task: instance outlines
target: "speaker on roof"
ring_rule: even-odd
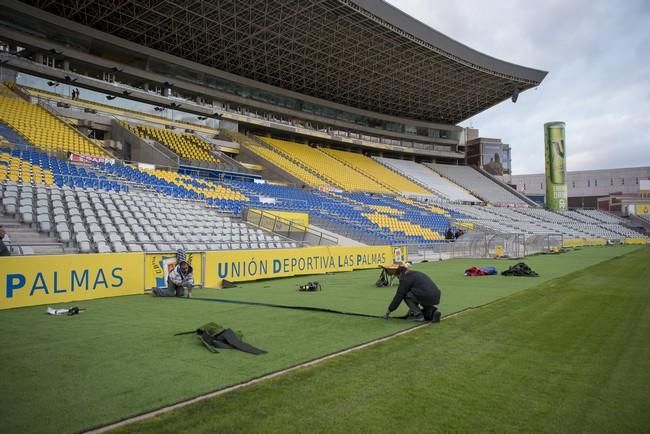
[[[517,88],[515,88],[512,95],[511,99],[513,103],[516,103],[518,99],[519,93],[519,89]]]

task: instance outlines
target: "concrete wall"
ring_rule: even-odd
[[[125,160],[153,164],[159,166],[178,167],[179,163],[178,157],[170,150],[161,145],[157,145],[146,141],[138,137],[119,124],[116,120],[112,124],[111,137],[115,140],[120,141],[123,145],[123,154]]]

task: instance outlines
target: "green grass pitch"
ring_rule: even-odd
[[[640,422],[648,422],[647,396],[650,354],[646,341],[650,331],[649,250],[622,246],[586,249],[558,255],[528,257],[525,261],[541,274],[539,278],[488,277],[468,278],[461,273],[471,265],[495,265],[501,271],[514,261],[460,260],[420,264],[414,267],[430,274],[443,290],[441,309],[445,314],[491,303],[484,307],[365,350],[130,427],[125,431],[186,432],[418,431],[444,430],[495,431],[583,431],[587,429],[642,431]],[[42,306],[0,312],[0,357],[4,371],[0,383],[3,398],[0,432],[73,432],[105,424],[259,376],[409,327],[409,322],[193,300],[132,296],[78,303],[88,310],[76,317],[49,317]],[[358,272],[247,283],[232,289],[197,289],[194,296],[308,306],[382,315],[396,288],[375,288],[377,269]],[[172,336],[212,320],[244,333],[245,340],[270,352],[256,356],[228,350],[212,355],[192,336]],[[297,293],[297,284],[316,279],[324,286],[321,293]],[[583,269],[630,252],[597,268]]]

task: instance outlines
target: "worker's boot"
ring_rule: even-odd
[[[412,294],[408,293],[404,299],[404,303],[405,302],[409,308],[409,315],[407,316],[407,320],[420,322],[425,320],[424,316],[420,308],[418,303],[414,300]]]

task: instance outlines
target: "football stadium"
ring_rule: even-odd
[[[650,424],[650,297],[649,282],[650,178],[647,168],[619,172],[637,181],[614,185],[615,172],[566,176],[564,122],[545,123],[546,174],[510,177],[510,146],[458,125],[465,120],[544,84],[547,72],[497,59],[457,42],[382,0],[117,1],[5,0],[0,7],[0,353],[2,363],[0,433],[109,432],[645,432]],[[601,190],[576,190],[587,176],[601,180]]]

